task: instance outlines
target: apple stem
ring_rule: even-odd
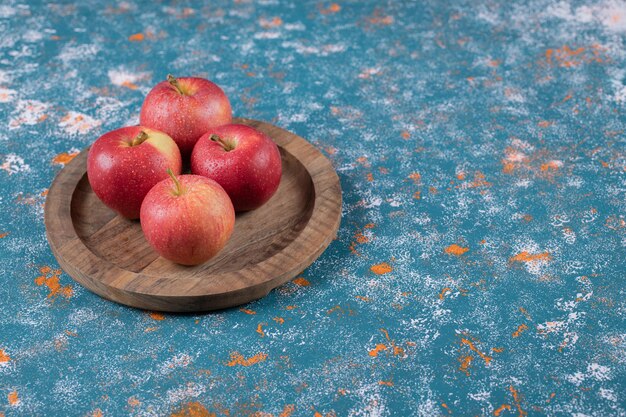
[[[169,83],[171,85],[176,89],[179,94],[184,95],[184,94],[178,81],[177,78],[170,74],[167,75],[167,80]]]
[[[230,151],[234,149],[232,145],[227,144],[221,137],[215,134],[212,134],[210,137],[211,140],[218,143],[222,146],[225,151]]]
[[[139,131],[141,132],[132,140],[131,145],[132,146],[136,146],[141,144],[146,140],[149,138],[148,134],[143,131]]]
[[[179,196],[182,192],[182,188],[180,183],[176,176],[174,174],[170,167],[169,169],[168,167],[167,172],[168,174],[172,179],[176,187],[175,195]]]

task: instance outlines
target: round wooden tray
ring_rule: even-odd
[[[234,232],[226,247],[214,258],[201,265],[190,267],[175,264],[161,257],[151,249],[143,235],[139,221],[129,221],[117,215],[100,202],[91,189],[86,174],[87,148],[58,173],[49,190],[45,205],[45,222],[48,242],[61,267],[76,281],[102,297],[127,305],[144,309],[172,312],[193,312],[219,309],[240,305],[267,295],[274,288],[292,279],[318,258],[335,236],[340,223],[341,211],[341,190],[338,177],[329,160],[303,138],[270,124],[247,119],[235,119],[234,123],[242,123],[263,131],[278,144],[282,156],[283,174],[278,191],[267,203],[258,209],[237,215]]]

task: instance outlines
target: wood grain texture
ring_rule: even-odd
[[[76,281],[102,297],[130,306],[158,311],[179,312],[207,311],[235,306],[263,297],[274,288],[290,280],[312,263],[319,256],[335,237],[341,219],[341,190],[338,177],[329,160],[303,138],[267,123],[246,119],[235,119],[235,123],[243,123],[263,131],[278,144],[282,155],[283,173],[278,191],[265,205],[256,210],[237,215],[234,233],[225,248],[214,258],[203,264],[191,267],[174,264],[155,253],[145,239],[138,221],[130,221],[118,216],[97,199],[90,186],[86,174],[87,148],[58,173],[49,190],[45,206],[45,223],[48,242],[61,267]]]

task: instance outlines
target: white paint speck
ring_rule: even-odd
[[[49,104],[36,100],[19,100],[16,105],[9,123],[9,129],[17,129],[24,125],[34,125],[44,120],[45,116],[45,112],[50,106]]]
[[[69,111],[61,120],[58,126],[64,129],[67,133],[72,135],[79,134],[84,134],[101,125],[102,122],[88,115],[81,113],[73,111]]]
[[[598,392],[598,395],[602,398],[613,402],[617,402],[618,398],[616,394],[615,394],[613,390],[604,388],[600,388]]]
[[[151,73],[147,72],[135,72],[127,70],[123,66],[118,68],[109,70],[107,74],[111,83],[118,86],[127,86],[130,84],[134,84],[138,82],[146,80],[151,78]]]
[[[0,168],[5,171],[10,175],[16,174],[22,172],[26,172],[30,171],[30,166],[24,162],[23,158],[15,154],[9,154],[4,157],[2,164]]]
[[[12,101],[17,93],[15,90],[10,89],[2,87],[0,87],[0,103],[7,103]]]

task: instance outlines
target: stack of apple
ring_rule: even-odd
[[[149,244],[162,256],[174,262],[186,265],[197,265],[213,257],[225,246],[233,231],[236,212],[256,209],[268,201],[278,188],[282,173],[281,156],[275,143],[262,132],[241,124],[232,124],[232,112],[229,100],[221,88],[207,79],[191,77],[178,78],[168,75],[167,80],[156,85],[147,95],[141,109],[139,126],[124,127],[107,133],[96,140],[88,154],[88,178],[93,191],[104,204],[128,219],[140,219],[142,230]],[[184,166],[190,166],[191,175],[181,175]]]

